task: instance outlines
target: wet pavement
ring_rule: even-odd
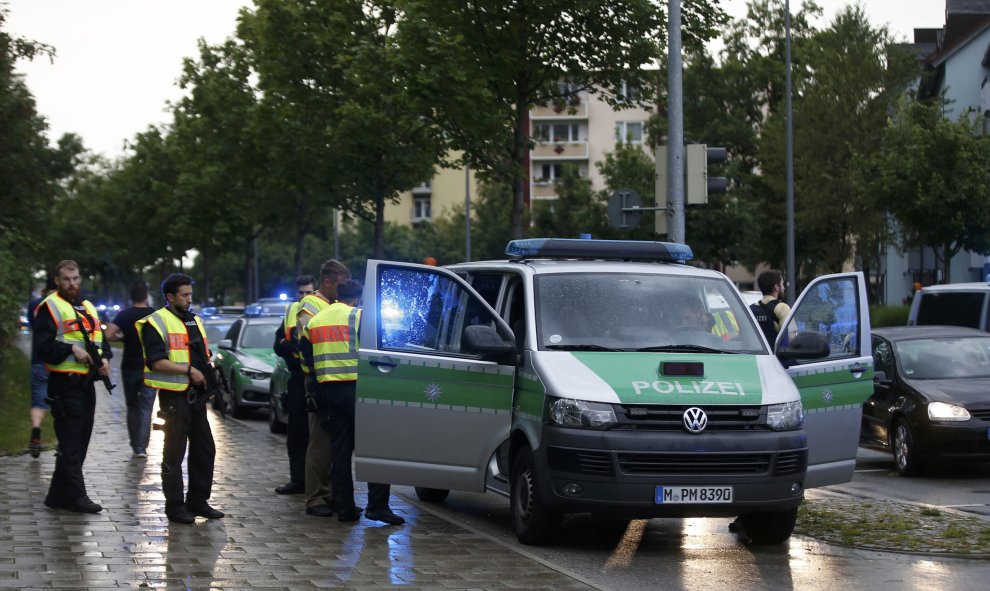
[[[104,506],[104,512],[92,515],[49,509],[42,505],[54,464],[54,454],[49,451],[36,460],[26,455],[0,458],[0,589],[62,588],[69,589],[139,588],[218,589],[402,588],[407,589],[598,589],[576,575],[519,551],[483,533],[419,508],[407,499],[393,495],[392,509],[407,520],[406,525],[395,527],[362,519],[357,525],[305,515],[301,495],[280,496],[272,491],[287,477],[284,438],[259,429],[256,421],[224,420],[210,411],[218,453],[212,504],[228,514],[221,520],[198,519],[194,525],[169,524],[165,517],[160,482],[161,432],[153,432],[148,459],[132,458],[127,439],[122,395],[107,396],[100,385],[97,416],[90,452],[84,468],[90,498]],[[357,483],[359,507],[366,500],[363,483]]]

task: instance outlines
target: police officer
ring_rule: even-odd
[[[316,396],[321,417],[326,416],[329,422],[333,453],[331,472],[333,495],[339,521],[346,522],[358,521],[361,513],[355,506],[351,467],[354,444],[354,427],[359,344],[358,340],[361,310],[355,307],[361,299],[362,287],[357,281],[348,280],[337,286],[337,300],[310,320],[303,333],[302,352],[315,373],[317,384]],[[391,511],[389,504],[390,485],[386,484],[368,483],[368,502],[365,512],[365,518],[400,526],[405,520]]]
[[[276,354],[285,360],[290,376],[287,385],[288,391],[284,394],[282,404],[287,416],[287,429],[286,446],[289,459],[290,481],[274,489],[277,494],[300,494],[305,492],[305,465],[309,434],[308,414],[306,407],[304,377],[297,341],[294,336],[297,326],[297,319],[301,299],[316,292],[316,279],[311,275],[302,275],[296,279],[297,293],[297,300],[288,307],[281,326],[277,329],[273,348]]]
[[[59,444],[55,467],[48,493],[44,501],[47,507],[85,513],[99,513],[103,508],[87,496],[82,467],[86,458],[94,421],[96,401],[94,378],[96,373],[104,377],[109,375],[110,349],[105,346],[96,308],[81,296],[81,277],[78,264],[71,260],[62,260],[55,268],[57,291],[44,299],[37,309],[33,325],[33,349],[44,362],[49,374],[47,392]],[[86,336],[101,349],[99,360],[93,360],[85,347]]]
[[[319,517],[328,517],[333,515],[332,491],[330,486],[331,440],[328,425],[315,412],[311,412],[308,417],[309,437],[305,459],[305,510],[308,515]],[[296,339],[300,337],[305,327],[314,316],[337,299],[337,286],[350,278],[350,271],[342,262],[330,258],[321,267],[319,288],[316,293],[305,296],[300,302],[297,321]],[[304,383],[308,394],[315,392],[315,380],[310,367],[304,362],[301,367],[305,375]],[[315,411],[310,403],[309,411]]]
[[[215,379],[209,364],[209,349],[203,324],[191,310],[193,281],[191,277],[177,273],[166,278],[161,288],[167,306],[136,322],[145,358],[145,384],[158,389],[160,416],[165,419],[162,479],[166,515],[171,522],[192,524],[197,516],[222,519],[224,513],[213,508],[207,502],[211,495],[214,471],[215,445],[206,413],[206,393],[217,385],[209,382]],[[182,462],[189,442],[188,473],[189,477],[188,494],[183,494]]]

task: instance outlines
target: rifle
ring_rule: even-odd
[[[85,350],[90,355],[90,372],[87,376],[87,381],[91,380],[99,375],[99,371],[102,366],[102,356],[95,343],[91,340],[90,335],[86,328],[84,323],[77,313],[77,317],[76,324],[83,336]],[[108,394],[112,395],[112,390],[116,387],[110,380],[109,376],[101,376],[100,378],[107,390]],[[91,323],[99,320],[90,318]]]
[[[214,408],[221,414],[222,418],[226,419],[226,403],[223,397],[223,393],[229,389],[229,387],[226,377],[212,362],[209,362],[207,371],[204,372],[206,383],[205,387],[201,387],[190,386],[187,395],[187,399],[191,405],[197,406],[205,403],[212,399]]]

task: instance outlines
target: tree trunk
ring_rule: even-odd
[[[381,259],[384,255],[384,215],[385,203],[383,183],[379,173],[375,183],[375,209],[374,232],[374,258]]]
[[[299,277],[302,273],[302,253],[304,240],[308,223],[306,200],[300,196],[298,203],[296,214],[295,250],[294,257],[294,277]]]
[[[253,237],[248,236],[245,245],[244,272],[245,281],[244,290],[245,304],[248,304],[252,302],[251,286],[253,285]]]
[[[202,273],[203,295],[203,301],[209,303],[216,303],[211,288],[210,265],[210,245],[207,243],[201,252],[202,262]]]
[[[525,204],[525,184],[530,174],[525,165],[528,152],[528,110],[525,101],[517,100],[516,105],[516,126],[513,137],[512,180],[513,205],[511,216],[511,229],[512,239],[521,239],[523,235],[523,216]]]

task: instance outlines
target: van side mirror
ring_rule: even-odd
[[[217,344],[217,349],[233,350],[233,344],[230,339],[221,339]]]
[[[467,326],[464,330],[464,340],[465,350],[486,355],[492,355],[511,354],[515,352],[515,343],[509,340],[502,339],[495,328],[487,325],[473,325]]]
[[[788,345],[779,347],[775,354],[780,360],[805,359],[818,359],[828,357],[831,351],[827,339],[820,333],[809,331],[799,333],[790,339]]]
[[[884,371],[875,371],[873,379],[875,383],[885,383],[889,381]]]

